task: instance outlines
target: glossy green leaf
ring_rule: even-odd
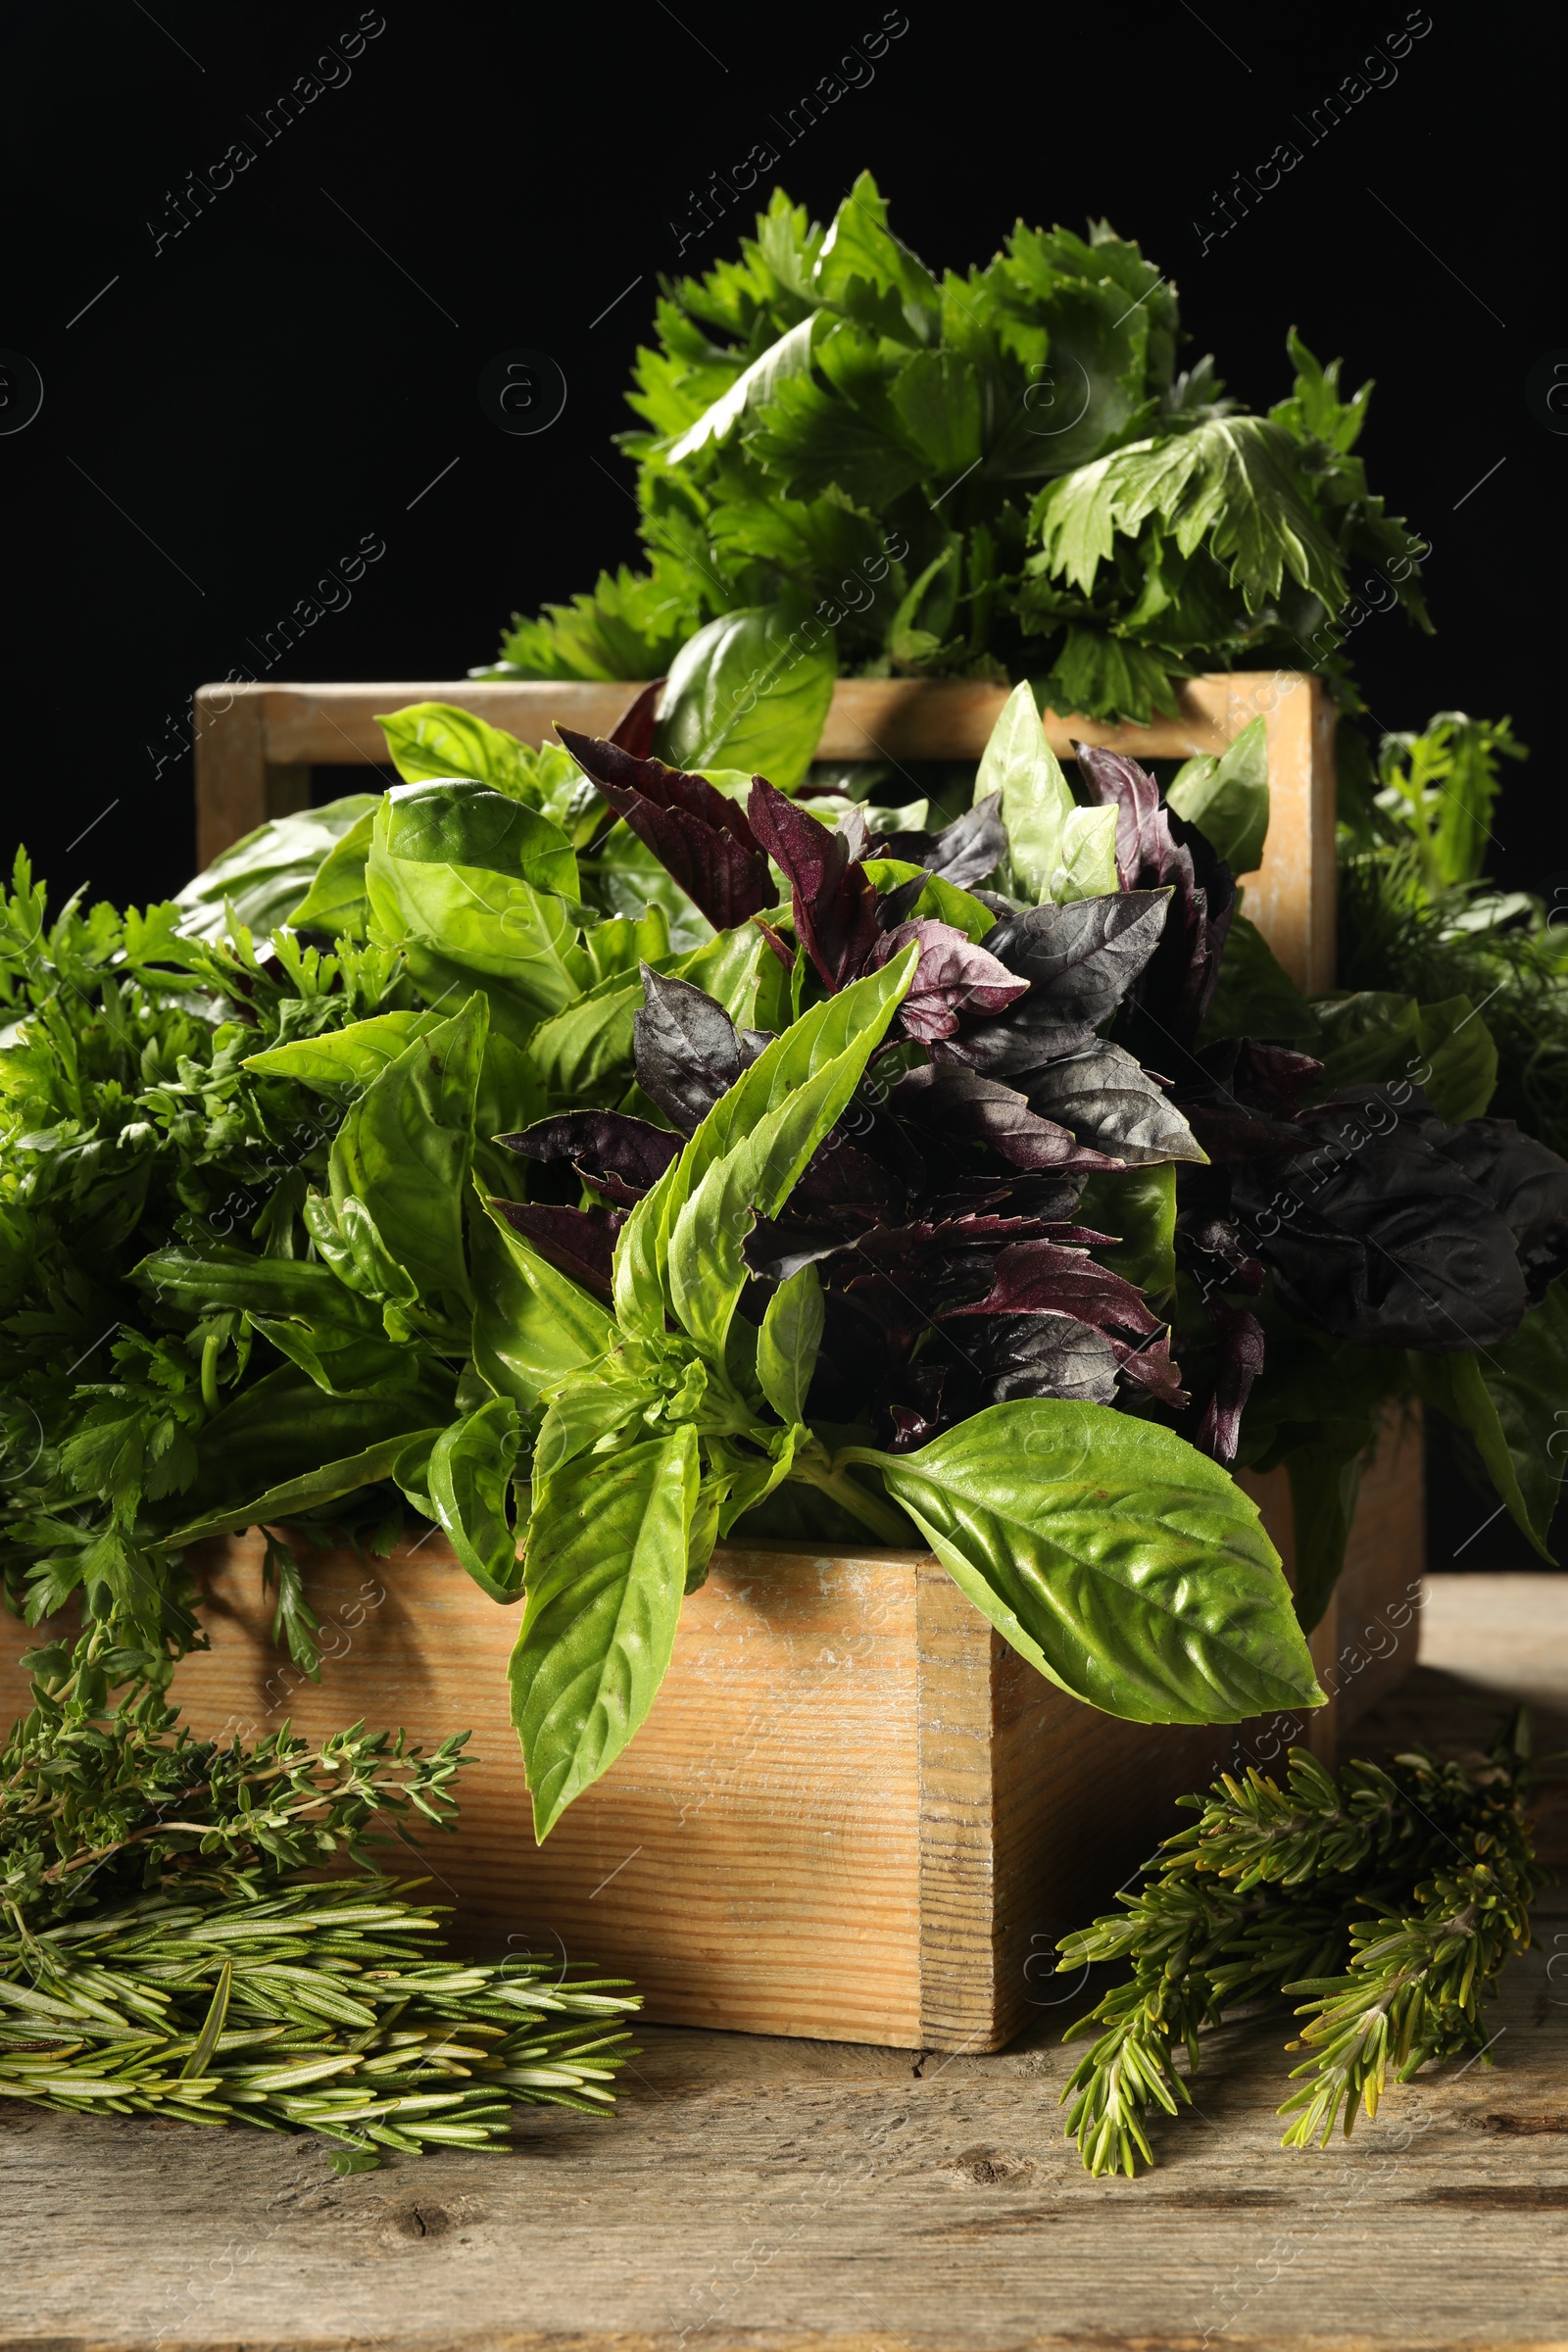
[[[177,1522],[161,1541],[172,1549],[209,1534],[284,1519],[390,1477],[395,1460],[416,1431],[443,1428],[451,1417],[451,1374],[424,1380],[413,1388],[368,1396],[330,1396],[293,1365],[268,1375],[241,1392],[202,1430],[198,1477],[193,1487],[165,1506],[165,1516]]]
[[[1304,1632],[1309,1633],[1320,1623],[1344,1567],[1367,1444],[1353,1420],[1325,1422],[1323,1441],[1295,1446],[1285,1457],[1292,1502],[1296,1613]]]
[[[1025,681],[1012,690],[992,731],[977,770],[973,796],[975,806],[996,792],[1002,796],[1002,814],[1009,845],[1008,860],[1013,889],[1031,905],[1106,895],[1119,888],[1115,862],[1115,809],[1077,808],[1061,767],[1046,738],[1031,686]]]
[[[1117,1236],[1115,1246],[1094,1251],[1099,1260],[1142,1290],[1153,1302],[1163,1299],[1173,1290],[1176,1278],[1174,1240],[1176,1209],[1176,1172],[1174,1162],[1166,1161],[1089,1177],[1074,1219],[1079,1225]]]
[[[472,1304],[463,1245],[464,1212],[473,1142],[473,1115],[487,1028],[486,1000],[477,992],[460,1011],[413,1043],[375,1077],[348,1113],[330,1151],[329,1179],[334,1206],[352,1197],[365,1203],[388,1251],[410,1274],[419,1291],[450,1313]]]
[[[317,868],[303,900],[281,918],[293,929],[323,932],[334,938],[345,936],[362,943],[366,938],[369,912],[365,876],[377,801],[371,800],[347,832],[338,839]]]
[[[302,1259],[268,1258],[227,1245],[180,1245],[147,1255],[132,1271],[131,1279],[161,1305],[198,1316],[215,1311],[299,1317],[315,1325],[339,1325],[346,1336],[378,1333],[380,1320],[363,1299],[345,1287],[326,1265]]]
[[[564,1009],[539,1025],[529,1042],[528,1060],[546,1105],[564,1108],[615,1107],[634,1078],[633,1051],[635,1018],[644,1001],[640,973],[612,973]]]
[[[350,1291],[381,1304],[384,1326],[393,1337],[408,1337],[411,1329],[405,1312],[419,1304],[419,1289],[410,1272],[393,1256],[366,1203],[352,1194],[336,1201],[311,1191],[303,1203],[303,1219],[312,1243],[336,1279]]]
[[[811,280],[817,298],[880,335],[919,346],[934,344],[940,330],[941,305],[937,287],[925,266],[888,229],[886,205],[870,172],[862,172],[840,205],[821,246]]]
[[[516,1405],[505,1396],[483,1405],[442,1433],[431,1451],[428,1468],[428,1491],[437,1518],[463,1567],[492,1598],[506,1604],[521,1596],[522,1576],[508,1501],[520,1442]]]
[[[1266,723],[1261,716],[1250,722],[1221,756],[1202,755],[1185,761],[1166,794],[1167,806],[1178,815],[1198,826],[1236,875],[1251,874],[1260,864],[1269,819],[1269,795]]]
[[[1029,1399],[990,1407],[911,1455],[878,1458],[887,1491],[913,1518],[968,1596],[1022,1655],[1060,1687],[1108,1714],[1144,1722],[1225,1722],[1322,1701],[1280,1564],[1253,1505],[1225,1471],[1170,1432],[1099,1405]]]
[[[377,810],[367,870],[371,937],[403,949],[412,977],[433,1006],[479,986],[490,1001],[493,1018],[517,1044],[526,1044],[538,1021],[576,1000],[586,975],[576,933],[576,858],[564,835],[550,820],[478,784],[396,787]]]
[[[1408,1362],[1421,1396],[1469,1433],[1510,1516],[1543,1558],[1556,1565],[1548,1543],[1568,1468],[1568,1276],[1553,1282],[1542,1303],[1527,1313],[1512,1341],[1479,1354],[1411,1355]]]
[[[655,740],[659,757],[688,771],[724,767],[763,774],[785,792],[802,782],[817,748],[831,700],[837,664],[832,634],[803,607],[782,604],[730,611],[696,632],[671,664]]]
[[[666,1307],[676,1302],[668,1268],[674,1234],[699,1186],[738,1148],[760,1135],[757,1156],[730,1165],[722,1181],[723,1204],[712,1207],[715,1224],[709,1232],[693,1221],[682,1240],[681,1299],[718,1351],[736,1297],[741,1246],[754,1212],[775,1214],[816,1144],[840,1115],[908,986],[917,956],[914,949],[811,1008],[768,1046],[710,1111],[681,1153],[639,1203],[616,1239],[613,1287],[617,1317],[626,1333],[662,1334]]]
[[[1365,991],[1315,1002],[1319,1040],[1315,1050],[1325,1068],[1321,1091],[1328,1093],[1348,1086],[1402,1082],[1423,1089],[1440,1116],[1453,1124],[1484,1113],[1495,1087],[1498,1050],[1484,1020],[1465,996],[1427,1005],[1393,992]]]
[[[808,1264],[779,1285],[765,1310],[757,1350],[757,1376],[767,1401],[786,1424],[805,1423],[806,1403],[824,1330],[825,1310],[819,1276],[814,1264]]]
[[[606,1455],[586,1454],[536,1483],[526,1549],[526,1610],[511,1668],[513,1710],[532,1794],[535,1835],[542,1840],[570,1801],[604,1773],[647,1716],[672,1654],[700,1485],[697,1434],[687,1427]]]
[[[180,909],[180,930],[185,936],[218,939],[226,932],[230,912],[259,939],[293,917],[292,910],[334,847],[377,808],[375,795],[353,794],[329,804],[270,820],[235,843],[184,887],[173,904]]]
[[[592,1296],[548,1263],[491,1210],[473,1219],[471,1243],[475,1306],[472,1329],[473,1363],[492,1390],[531,1411],[543,1395],[609,1352],[617,1337],[612,1319]]]
[[[998,916],[969,893],[937,875],[924,874],[922,890],[909,909],[907,920],[925,917],[951,925],[978,944],[997,924]],[[873,858],[864,860],[865,869],[879,895],[922,877],[923,869],[899,859]]]
[[[427,1010],[401,1010],[376,1015],[342,1029],[292,1042],[246,1058],[244,1066],[258,1074],[292,1079],[334,1097],[367,1085],[415,1042],[441,1024],[441,1015]]]
[[[696,985],[722,1006],[737,1027],[779,1032],[790,1020],[790,975],[763,935],[750,922],[715,935],[710,942],[668,966],[673,975]]]
[[[538,806],[535,783],[536,758],[518,739],[455,705],[424,701],[376,717],[386,739],[388,754],[403,780],[413,783],[440,779],[473,779],[528,806]]]

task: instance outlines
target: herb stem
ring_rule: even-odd
[[[849,1474],[847,1454],[875,1464],[880,1458],[868,1449],[851,1448],[829,1459],[807,1453],[798,1454],[791,1475],[819,1489],[888,1544],[907,1547],[909,1539],[908,1526],[893,1506],[868,1491]]]

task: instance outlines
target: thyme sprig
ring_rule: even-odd
[[[371,2170],[387,2149],[417,2153],[433,2144],[503,2147],[514,2106],[544,2102],[601,2114],[612,2104],[612,2080],[632,2049],[622,2020],[639,2004],[621,1980],[593,1978],[540,1953],[476,1964],[438,1956],[445,1914],[375,1865],[371,1824],[383,1814],[407,1840],[410,1815],[451,1827],[464,1733],[426,1755],[402,1738],[357,1726],[315,1745],[282,1729],[254,1746],[195,1740],[145,1677],[161,1660],[115,1646],[101,1622],[76,1642],[32,1652],[34,1705],[0,1749],[0,2094],[67,2112],[154,2114],[183,2121],[318,2132],[336,2147],[335,2170]],[[299,1880],[329,1861],[354,1873]]]
[[[1488,1757],[1461,1764],[1416,1746],[1382,1765],[1358,1760],[1332,1774],[1305,1750],[1293,1749],[1284,1786],[1254,1769],[1182,1800],[1200,1819],[1162,1843],[1156,1866],[1137,1890],[1117,1897],[1123,1908],[1061,1939],[1060,1969],[1130,1960],[1133,1973],[1069,2031],[1069,2036],[1102,2029],[1065,2086],[1069,2129],[1092,2175],[1153,2162],[1146,2127],[1155,2108],[1175,2116],[1200,2061],[1200,2032],[1242,2009],[1303,1993],[1301,2087],[1285,2102],[1287,2147],[1328,2141],[1338,2120],[1348,2136],[1358,2111],[1374,2116],[1391,2069],[1401,2082],[1430,2061],[1487,2048],[1481,2008],[1505,1961],[1530,1941],[1529,1906],[1546,1876],[1536,1863],[1523,1800],[1530,1768],[1530,1717],[1522,1708],[1505,1723]],[[1174,2061],[1185,2046],[1186,2077]]]

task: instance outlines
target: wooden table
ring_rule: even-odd
[[[4,2248],[0,2346],[465,2346],[628,2352],[993,2352],[1024,2346],[1254,2347],[1559,2347],[1568,2341],[1568,1898],[1559,1887],[1542,1901],[1537,1947],[1511,1968],[1494,2012],[1494,2065],[1449,2065],[1390,2095],[1377,2122],[1326,2155],[1283,2155],[1273,2111],[1286,2086],[1281,2020],[1243,2024],[1209,2037],[1194,2114],[1157,2133],[1158,2169],[1139,2181],[1089,2181],[1062,2136],[1056,2096],[1069,2065],[1056,2037],[1072,2007],[1041,2007],[1039,2024],[1004,2054],[974,2058],[650,2029],[613,2122],[537,2110],[521,2124],[513,2160],[452,2153],[335,2180],[317,2142],[173,2125],[81,2121],[0,2107]],[[1468,1745],[1515,1690],[1538,1703],[1544,1747],[1568,1746],[1568,1577],[1437,1579],[1416,1678],[1356,1730],[1357,1753],[1415,1738]],[[1542,1844],[1568,1863],[1568,1780],[1542,1789]]]

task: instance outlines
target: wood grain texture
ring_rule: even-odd
[[[0,2106],[0,2192],[7,2220],[2,2352],[270,2352],[284,2345],[321,2352],[1525,2352],[1568,2347],[1568,2008],[1562,1985],[1568,1899],[1556,1890],[1539,1907],[1537,1943],[1504,1977],[1490,2063],[1430,2069],[1326,2154],[1282,2154],[1274,2109],[1287,2090],[1289,2019],[1268,2017],[1206,2036],[1195,2113],[1155,2128],[1156,2170],[1136,2181],[1088,2181],[1063,2137],[1058,2096],[1076,2053],[1057,2039],[1075,2004],[1048,2008],[1004,2054],[949,2056],[649,2027],[612,2122],[540,2110],[522,2119],[510,2161],[453,2151],[338,2181],[318,2143],[245,2132],[41,2115]],[[1494,1638],[1487,1687],[1425,1666],[1360,1726],[1357,1750],[1374,1754],[1416,1738],[1464,1746],[1506,1695],[1507,1658]],[[1568,1657],[1568,1580],[1544,1576],[1515,1615],[1514,1673],[1528,1678],[1544,1651]],[[1441,1579],[1449,1650],[1495,1625],[1489,1576]],[[1544,1745],[1568,1742],[1568,1713],[1544,1720]],[[1545,1858],[1568,1862],[1568,1806]]]

